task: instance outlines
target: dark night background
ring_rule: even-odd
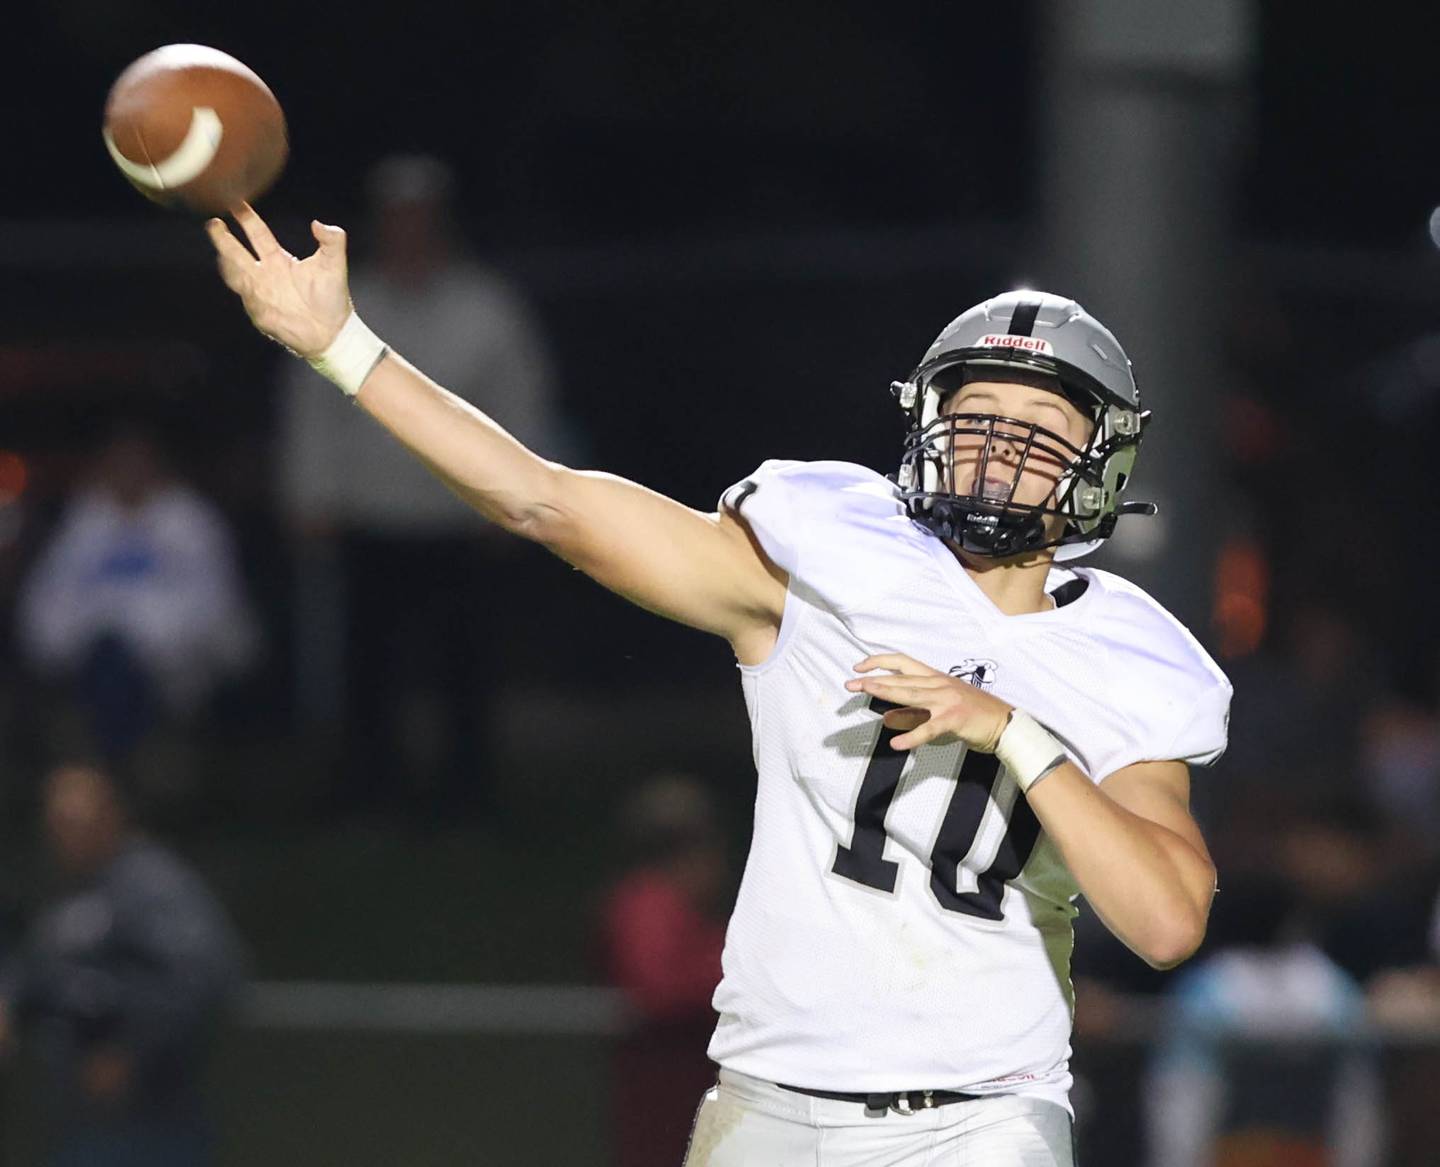
[[[380,10],[258,4],[201,14],[192,5],[119,2],[12,6],[4,77],[13,180],[0,195],[5,216],[146,219],[153,211],[120,195],[103,152],[89,147],[109,83],[127,62],[157,44],[190,40],[222,46],[266,76],[289,115],[294,157],[269,209],[343,217],[354,208],[355,178],[381,149],[441,151],[459,166],[476,229],[521,245],[648,239],[750,229],[1021,219],[1033,208],[1032,132],[1037,68],[1032,3],[988,9],[965,5],[741,4],[474,5],[463,12],[421,3],[382,20]],[[1440,83],[1433,68],[1434,14],[1398,5],[1369,6],[1363,14],[1264,2],[1258,6],[1260,47],[1239,222],[1246,235],[1340,245],[1402,246],[1414,241],[1436,199],[1427,147]]]

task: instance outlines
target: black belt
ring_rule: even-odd
[[[849,1093],[803,1088],[777,1083],[781,1089],[809,1096],[864,1105],[867,1110],[878,1111],[892,1110],[901,1114],[910,1114],[921,1109],[928,1109],[959,1102],[979,1100],[982,1096],[959,1092],[938,1090],[903,1091],[884,1093]]]

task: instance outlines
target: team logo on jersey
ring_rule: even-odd
[[[987,658],[967,658],[958,665],[952,667],[948,670],[949,674],[965,681],[980,689],[986,689],[993,685],[998,666],[995,661]]]

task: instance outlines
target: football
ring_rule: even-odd
[[[285,117],[276,97],[262,79],[242,62],[212,47],[176,43],[152,51],[128,65],[112,86],[105,106],[103,136],[108,153],[124,176],[143,194],[157,203],[208,215],[223,213],[244,201],[253,201],[270,188],[281,172],[288,153]]]

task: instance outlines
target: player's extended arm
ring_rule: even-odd
[[[787,584],[783,572],[768,561],[743,524],[728,515],[706,515],[638,485],[610,475],[572,470],[540,458],[466,401],[442,388],[392,351],[366,377],[356,402],[417,456],[455,493],[504,529],[542,544],[601,583],[647,609],[731,640],[743,659],[765,654],[764,637],[779,623]],[[252,256],[219,218],[206,224],[226,283],[240,296],[255,327],[302,357],[313,360],[326,350],[350,315],[344,231],[317,223],[311,225],[319,248],[303,261],[286,252],[254,210],[243,205],[234,214],[256,254]]]

